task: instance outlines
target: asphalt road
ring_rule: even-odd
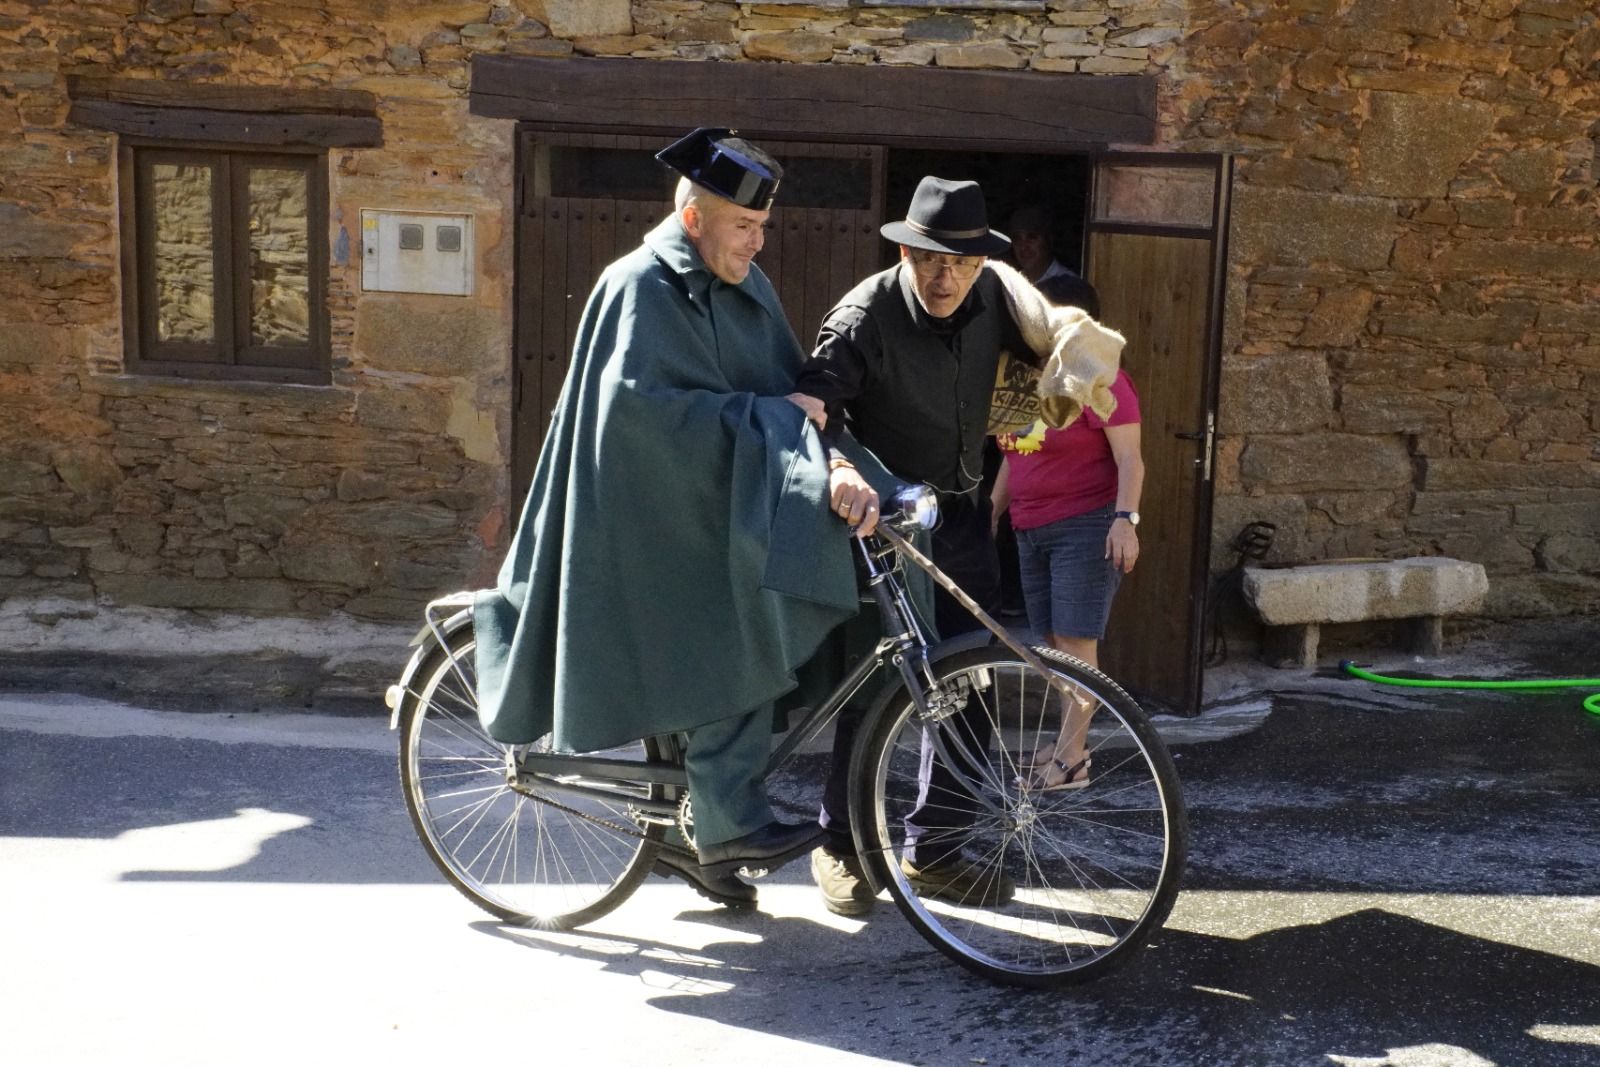
[[[1600,722],[1569,696],[1379,695],[1357,685],[1259,699],[1192,723],[1167,723],[1191,811],[1190,874],[1166,929],[1128,969],[1090,986],[1051,995],[991,987],[942,961],[885,902],[864,922],[829,916],[799,863],[762,882],[762,912],[742,915],[710,908],[683,886],[654,878],[616,913],[577,935],[540,934],[495,923],[444,885],[415,841],[399,795],[387,723],[374,718],[142,710],[67,696],[0,696],[0,1058],[12,1065],[466,1063],[509,1057],[515,1062],[607,1064],[847,1064],[1340,1065],[1411,1067],[1600,1064]],[[814,760],[781,786],[792,811],[810,807],[821,770]]]

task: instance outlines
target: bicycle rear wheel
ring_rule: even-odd
[[[407,807],[421,842],[446,878],[474,903],[500,918],[545,929],[571,929],[606,914],[627,898],[651,870],[664,832],[662,826],[642,824],[630,816],[628,795],[613,800],[579,795],[559,788],[514,790],[510,784],[517,757],[527,751],[550,751],[549,735],[530,745],[510,746],[492,739],[478,721],[473,634],[469,623],[450,634],[448,651],[435,643],[423,659],[401,699],[399,768]],[[646,740],[599,754],[611,758],[656,759],[655,741]],[[638,799],[656,798],[663,787],[640,784],[635,789]],[[551,782],[555,786],[580,782],[575,777]]]
[[[903,913],[921,934],[950,959],[997,982],[1034,987],[1052,987],[1088,981],[1124,964],[1165,920],[1174,902],[1188,849],[1186,817],[1171,757],[1139,706],[1108,677],[1076,660],[1047,649],[1034,649],[1048,669],[1074,686],[1084,710],[1069,711],[1060,693],[1015,654],[998,646],[947,654],[929,665],[941,698],[963,708],[938,727],[980,792],[977,803],[918,772],[932,753],[921,715],[903,687],[875,714],[855,759],[856,804],[867,822],[863,856],[881,875]],[[1065,721],[1069,732],[1081,731],[1086,715],[1090,775],[1082,788],[1047,791],[1030,781],[1029,756],[1056,743]],[[961,873],[963,881],[952,882],[903,865],[915,846],[915,862]],[[928,793],[915,819],[922,827],[908,835],[907,817],[917,808],[924,787]]]

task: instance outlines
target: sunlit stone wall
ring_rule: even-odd
[[[466,94],[474,54],[919,66],[1024,71],[1048,76],[1150,74],[1159,78],[1160,147],[1236,155],[1214,532],[1218,551],[1248,519],[1276,521],[1284,558],[1447,553],[1487,565],[1494,613],[1557,614],[1600,608],[1600,406],[1600,249],[1596,243],[1594,131],[1600,128],[1600,33],[1593,4],[1577,0],[1025,0],[989,4],[737,3],[691,0],[495,0],[381,5],[359,0],[89,0],[64,6],[0,0],[0,487],[0,596],[408,617],[428,595],[488,578],[518,504],[508,500],[512,257],[512,125],[470,116]],[[114,137],[66,123],[70,73],[222,84],[370,90],[380,100],[384,148],[330,151],[329,249],[333,384],[323,388],[205,384],[124,375]],[[475,296],[464,299],[360,292],[358,213],[363,206],[472,213],[479,250]],[[297,221],[305,209],[264,175],[251,208],[251,335],[265,341],[300,336],[309,318]],[[174,203],[160,298],[168,336],[197,336],[210,316],[199,206]]]

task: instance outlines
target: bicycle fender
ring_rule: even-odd
[[[412,638],[408,645],[415,648],[398,682],[388,687],[385,693],[385,704],[391,709],[390,730],[398,729],[400,709],[405,695],[409,690],[412,681],[424,658],[438,643],[432,626],[425,623]],[[449,616],[440,626],[447,638],[460,629],[472,623],[472,608],[466,607]]]
[[[960,634],[929,647],[928,658],[930,662],[952,654],[999,643],[998,639],[985,628]]]

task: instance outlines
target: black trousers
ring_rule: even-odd
[[[955,581],[984,611],[993,614],[999,608],[1000,578],[997,554],[990,531],[987,497],[945,497],[941,501],[941,524],[932,534],[932,557],[935,564]],[[973,818],[974,802],[936,755],[930,737],[924,737],[921,757],[919,805],[907,818],[908,859],[920,866],[939,861],[957,853]],[[853,854],[848,817],[850,756],[862,715],[860,709],[846,709],[836,722],[831,762],[819,823],[832,835],[827,847],[839,854]],[[983,625],[942,588],[935,588],[935,624],[942,639],[979,629]],[[993,729],[978,701],[970,701],[967,710],[949,720],[943,728],[956,731],[975,754],[986,751]]]
[[[1017,542],[1008,512],[1001,517],[994,535],[1000,578],[999,610],[1003,613],[1018,615],[1026,613],[1021,586]],[[983,476],[979,491],[987,498],[991,493],[1003,461],[1003,455],[993,436],[985,439]]]

